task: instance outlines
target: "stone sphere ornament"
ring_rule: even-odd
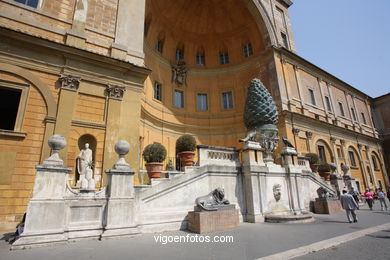
[[[119,160],[117,162],[114,166],[115,169],[126,169],[130,168],[129,164],[126,162],[124,157],[130,150],[130,146],[128,142],[124,140],[121,140],[116,143],[114,148],[116,152],[119,156]]]
[[[126,155],[130,150],[130,146],[128,142],[124,140],[122,140],[118,141],[115,145],[115,149],[116,153],[122,157]]]

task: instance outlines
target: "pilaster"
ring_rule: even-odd
[[[55,125],[54,130],[55,133],[64,136],[66,140],[69,139],[69,135],[71,127],[73,115],[75,107],[77,97],[77,93],[81,79],[81,78],[68,75],[63,75],[59,78],[60,88],[61,88],[59,97],[57,113]],[[67,157],[67,147],[60,152],[60,156],[66,161]]]

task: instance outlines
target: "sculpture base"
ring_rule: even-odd
[[[216,210],[206,210],[198,206],[195,206],[194,209],[195,212],[206,212],[213,211],[234,210],[235,208],[235,204],[230,204],[226,205],[216,205],[212,207]]]
[[[198,233],[203,233],[219,231],[230,229],[234,228],[239,226],[239,209],[232,209],[230,210],[210,211],[206,211],[198,212],[192,211],[188,213],[188,229],[193,232]]]
[[[319,199],[317,198],[315,202],[314,203],[314,212],[317,214],[331,214],[336,213],[342,211],[342,209],[341,204],[339,200]]]

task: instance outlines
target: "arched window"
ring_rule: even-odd
[[[158,36],[156,43],[156,46],[155,47],[158,52],[162,53],[163,51],[164,42],[165,36],[163,32],[161,32]]]
[[[177,46],[175,54],[175,57],[176,61],[183,60],[184,58],[184,44],[180,43]]]
[[[253,55],[253,51],[252,46],[250,42],[246,42],[248,43],[243,44],[243,54],[245,58],[249,57]]]
[[[205,66],[205,52],[203,47],[200,47],[197,52],[196,57],[196,65],[201,66]]]

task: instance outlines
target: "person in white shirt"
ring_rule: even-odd
[[[378,193],[376,194],[378,194],[378,198],[381,206],[381,210],[383,211],[383,204],[385,207],[386,212],[388,209],[387,204],[385,198],[385,193],[381,190],[383,189],[379,189]]]

